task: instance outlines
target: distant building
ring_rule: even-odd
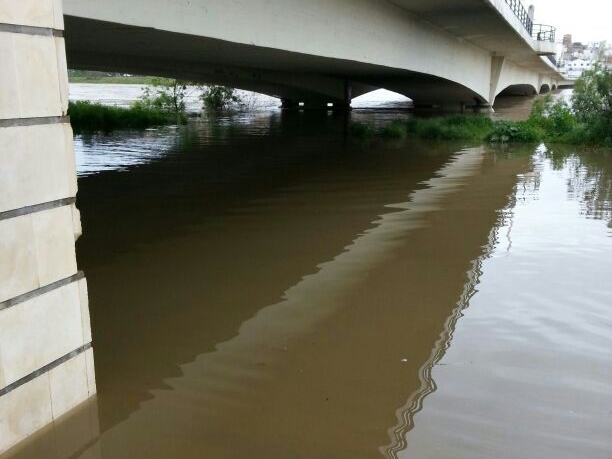
[[[584,71],[593,69],[598,63],[612,69],[612,48],[608,47],[607,42],[594,42],[586,44],[579,42],[572,42],[572,34],[564,35],[563,44],[563,54],[559,68],[560,72],[569,80],[575,80],[581,77]]]
[[[591,70],[594,66],[594,62],[581,59],[576,59],[566,63],[565,68],[565,73],[567,78],[571,80],[577,79],[581,77],[583,72],[587,70]]]

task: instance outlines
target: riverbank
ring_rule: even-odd
[[[350,136],[361,140],[374,137],[400,140],[408,137],[425,139],[446,140],[461,140],[504,144],[513,142],[524,143],[536,143],[541,142],[574,145],[586,145],[600,147],[612,147],[612,118],[608,103],[609,95],[590,92],[576,92],[572,98],[571,105],[562,99],[555,100],[551,97],[536,99],[529,117],[524,121],[495,120],[484,115],[460,115],[425,118],[413,117],[407,120],[397,120],[387,125],[378,128],[362,123],[353,123],[350,127]]]

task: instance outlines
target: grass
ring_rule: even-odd
[[[493,122],[488,118],[483,116],[453,115],[453,116],[429,118],[412,118],[406,122],[406,128],[409,135],[419,138],[441,140],[481,140],[490,132]]]
[[[406,121],[398,119],[378,130],[364,123],[351,123],[350,130],[351,136],[360,139],[379,137],[389,140],[401,140],[405,138],[414,138],[444,140],[466,140],[475,141],[484,140],[491,131],[493,126],[493,121],[483,116],[475,116],[458,115],[454,116],[427,118],[412,118]]]
[[[365,139],[370,138],[378,134],[377,133],[374,128],[367,124],[355,122],[350,124],[349,129],[349,133],[352,138],[359,139]]]
[[[541,142],[576,145],[612,146],[612,130],[604,119],[600,122],[585,122],[563,101],[554,102],[548,97],[536,102],[528,121],[495,121],[483,115],[458,115],[423,118],[414,117],[408,120],[397,120],[380,129],[376,130],[370,126],[362,123],[353,123],[350,130],[351,136],[360,139],[375,137],[400,140],[406,138],[414,138],[438,140],[455,140],[497,143],[536,143]]]
[[[147,107],[142,104],[138,103],[129,108],[124,108],[112,106],[105,106],[100,104],[84,101],[70,102],[68,114],[70,118],[73,129],[75,133],[100,131],[109,132],[118,129],[144,129],[153,126],[177,124],[185,123],[185,119],[181,116],[163,110]]]

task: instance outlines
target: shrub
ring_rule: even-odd
[[[488,134],[487,139],[490,142],[496,143],[519,142],[537,142],[543,140],[545,134],[543,130],[533,123],[526,121],[513,122],[505,121],[499,121],[494,123],[492,131]]]
[[[552,97],[549,95],[544,98],[536,100],[528,121],[528,123],[537,129],[543,131],[543,135],[547,140],[558,141],[563,141],[576,126],[577,123],[576,118],[569,105],[563,100],[558,100],[553,103]]]
[[[169,79],[155,78],[151,86],[144,87],[140,100],[135,103],[133,106],[145,110],[161,111],[165,113],[172,114],[176,117],[179,122],[185,122],[186,118],[186,99],[188,95],[188,85],[184,82],[174,79]]]
[[[214,85],[204,87],[201,96],[205,109],[217,111],[229,109],[235,107],[239,107],[241,104],[241,98],[236,93],[235,89],[226,86]]]

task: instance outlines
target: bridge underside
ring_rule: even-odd
[[[304,102],[306,106],[348,105],[351,98],[382,88],[403,94],[413,100],[416,106],[434,106],[458,108],[462,105],[487,104],[485,99],[463,85],[435,76],[417,72],[348,60],[336,59],[243,44],[198,36],[169,32],[151,28],[129,26],[102,21],[66,16],[66,47],[69,68],[173,77],[202,83],[221,84],[265,94],[296,103]],[[351,86],[351,93],[347,95],[347,83]]]

